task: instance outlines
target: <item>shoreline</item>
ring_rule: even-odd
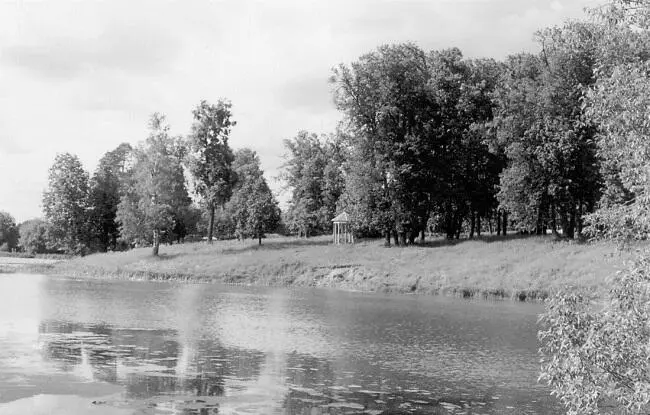
[[[252,280],[244,276],[233,275],[212,277],[191,275],[144,272],[140,271],[128,272],[106,272],[99,270],[95,273],[87,270],[82,272],[70,273],[54,272],[50,266],[39,268],[27,269],[25,273],[40,273],[50,276],[56,276],[74,280],[125,281],[154,282],[169,282],[185,284],[218,284],[238,286],[252,286],[286,288],[319,288],[332,289],[351,292],[404,295],[442,296],[459,298],[529,302],[544,302],[553,292],[538,290],[521,290],[511,292],[500,288],[492,289],[482,289],[477,287],[457,288],[444,288],[420,290],[415,285],[406,287],[385,285],[378,288],[367,288],[367,284],[359,283],[359,277],[346,278],[337,272],[337,268],[333,268],[324,275],[320,273],[315,273],[311,275],[301,275],[285,280],[283,276],[277,278]],[[367,270],[355,269],[349,273],[365,275]],[[360,277],[364,282],[368,277]]]
[[[325,237],[306,240],[286,238],[270,238],[261,246],[230,241],[218,241],[213,244],[193,243],[161,247],[161,257],[152,257],[146,248],[126,252],[97,254],[22,270],[77,279],[160,281],[284,287],[325,288],[373,293],[432,295],[493,300],[540,302],[567,286],[581,288],[597,297],[605,293],[607,277],[619,270],[630,257],[629,253],[617,251],[615,246],[605,243],[587,244],[570,241],[559,241],[544,237],[488,238],[457,242],[433,241],[427,246],[383,248],[380,241],[372,240],[349,246],[332,245]]]

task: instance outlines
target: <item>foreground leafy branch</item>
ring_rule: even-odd
[[[626,270],[618,273],[611,281],[611,289],[604,305],[590,303],[587,295],[573,291],[562,293],[548,301],[546,313],[539,318],[543,328],[538,335],[541,342],[542,366],[540,380],[546,381],[571,415],[614,413],[628,413],[633,414],[650,413],[650,252],[646,252]]]

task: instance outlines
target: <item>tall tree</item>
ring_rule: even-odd
[[[179,216],[181,208],[189,206],[191,202],[185,184],[182,165],[179,156],[179,147],[180,139],[176,139],[169,134],[169,127],[162,114],[156,113],[151,116],[149,124],[150,134],[144,143],[140,144],[136,150],[136,163],[134,167],[133,179],[129,189],[121,199],[116,216],[121,224],[120,229],[123,237],[128,240],[143,240],[152,242],[154,256],[158,256],[162,233],[172,232],[175,225],[175,218]]]
[[[329,232],[331,228],[331,220],[335,215],[337,202],[343,190],[342,166],[344,159],[342,150],[343,140],[340,131],[333,135],[320,137],[316,134],[301,130],[294,138],[283,141],[286,151],[285,162],[282,167],[281,177],[291,191],[291,197],[288,215],[291,229],[307,236],[319,232]]]
[[[193,112],[194,121],[189,139],[189,169],[194,179],[194,186],[196,193],[204,199],[209,214],[208,235],[208,243],[212,242],[215,214],[215,209],[225,204],[231,198],[234,181],[232,166],[234,156],[228,142],[231,130],[237,123],[232,120],[231,105],[229,101],[221,99],[214,106],[203,99]]]
[[[265,233],[275,230],[278,226],[280,221],[280,211],[277,202],[264,177],[257,154],[252,150],[245,148],[237,151],[233,165],[237,180],[234,190],[233,196],[228,205],[227,211],[232,215],[236,233],[241,240],[248,236],[257,238],[259,245]]]
[[[18,226],[17,228],[15,220],[13,216],[6,212],[0,211],[0,251],[10,251],[17,247],[19,237]]]
[[[494,158],[488,151],[483,131],[472,126],[484,123],[492,117],[491,93],[496,83],[499,65],[492,61],[465,61],[459,49],[425,52],[413,44],[384,45],[348,66],[342,65],[335,69],[332,78],[337,106],[345,115],[350,127],[349,153],[354,161],[349,163],[346,172],[347,184],[343,200],[360,215],[354,222],[381,228],[389,245],[391,236],[404,242],[408,235],[412,242],[417,232],[423,236],[430,214],[439,215],[448,237],[458,237],[464,220],[468,215],[485,214],[494,193],[493,180],[481,177],[486,174],[494,175]]]
[[[45,215],[51,225],[51,234],[57,246],[71,253],[84,253],[88,248],[89,239],[88,224],[89,190],[89,176],[83,167],[78,157],[69,153],[57,154],[53,164],[49,170],[48,187],[43,196],[43,207]]]
[[[595,72],[597,80],[586,96],[586,118],[598,126],[596,137],[604,182],[604,188],[598,211],[588,217],[589,232],[592,236],[609,238],[624,242],[636,239],[646,239],[650,228],[650,216],[647,212],[650,207],[648,200],[650,184],[647,173],[647,159],[650,154],[647,138],[650,133],[650,120],[648,116],[650,85],[650,3],[646,0],[620,1],[613,2],[593,12],[599,27],[597,64]]]
[[[100,160],[97,168],[90,182],[90,220],[94,236],[99,250],[105,251],[109,248],[116,249],[120,234],[116,216],[121,197],[125,194],[127,183],[132,172],[134,152],[132,147],[127,143],[122,143],[115,149],[106,153]]]
[[[564,236],[571,238],[582,232],[582,215],[593,210],[600,195],[601,179],[594,137],[597,126],[585,120],[583,112],[583,96],[585,88],[594,83],[593,71],[596,57],[596,48],[592,24],[583,22],[569,22],[563,26],[546,29],[537,34],[543,51],[538,55],[516,55],[509,58],[497,99],[499,104],[495,123],[501,143],[509,160],[507,169],[502,173],[499,199],[501,206],[509,211],[521,229],[544,232],[549,225],[555,233],[559,223]]]

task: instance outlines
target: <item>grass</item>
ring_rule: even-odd
[[[127,252],[96,254],[55,264],[48,271],[56,274],[79,277],[163,280],[290,286],[332,287],[353,290],[507,298],[522,300],[542,299],[568,285],[580,287],[598,294],[606,288],[607,278],[621,268],[630,257],[632,253],[618,251],[612,243],[585,243],[557,240],[550,236],[538,237],[511,236],[506,238],[493,236],[480,239],[454,242],[436,239],[423,246],[384,248],[381,240],[368,240],[352,245],[332,245],[328,237],[304,239],[290,238],[268,238],[259,248],[255,242],[217,241],[213,244],[193,243],[161,247],[161,257],[152,257],[149,248],[135,249]]]

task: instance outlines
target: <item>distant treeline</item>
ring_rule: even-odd
[[[265,179],[256,153],[248,148],[233,152],[228,142],[234,123],[229,100],[219,100],[216,106],[203,101],[195,108],[192,129],[185,137],[172,136],[162,114],[151,116],[149,137],[135,148],[126,143],[105,154],[91,178],[74,155],[59,154],[50,170],[49,185],[42,199],[47,229],[48,245],[69,252],[101,251],[139,244],[153,244],[155,253],[160,242],[182,240],[188,235],[257,238],[278,230],[308,236],[331,231],[331,220],[338,212],[347,211],[359,236],[385,237],[386,243],[408,244],[423,239],[426,231],[441,232],[449,238],[510,230],[540,234],[552,232],[570,239],[582,235],[644,239],[647,234],[647,161],[650,151],[646,138],[650,135],[649,99],[650,41],[632,1],[617,1],[590,12],[589,18],[542,30],[535,35],[542,51],[536,54],[519,53],[502,60],[465,58],[457,48],[427,51],[411,43],[382,46],[351,63],[338,65],[330,75],[334,103],[344,117],[336,131],[320,136],[303,130],[284,143],[287,153],[280,177],[291,194],[288,208],[282,215]],[[189,188],[197,197],[193,204]]]

